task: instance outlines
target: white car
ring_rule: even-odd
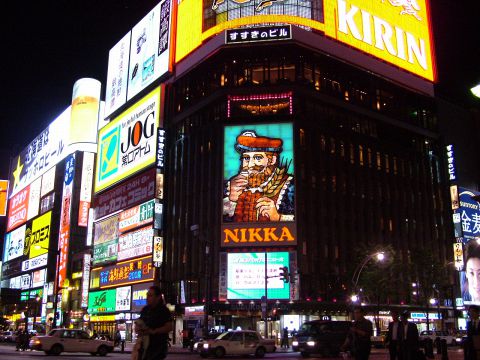
[[[94,339],[85,331],[77,329],[65,329],[61,328],[51,330],[48,335],[42,336],[33,336],[29,344],[31,349],[43,351],[48,355],[58,355],[63,352],[85,352],[96,355],[104,356],[113,351],[113,341]]]
[[[453,345],[451,346],[457,345],[457,337],[456,335],[452,335],[445,331],[438,330],[434,331],[430,330],[431,331],[422,331],[420,334],[419,338],[420,342],[422,342],[428,338],[429,338],[434,342],[438,339],[443,340],[441,339],[445,339],[447,343],[447,345]]]
[[[207,357],[211,355],[220,358],[226,355],[248,355],[252,354],[260,358],[269,352],[274,352],[276,349],[275,342],[276,341],[262,338],[256,331],[244,330],[237,331],[229,331],[219,335],[217,338],[213,339],[205,340],[199,344],[199,349],[197,349],[201,357]]]

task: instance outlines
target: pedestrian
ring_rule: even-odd
[[[121,341],[121,334],[119,330],[117,329],[115,333],[114,340],[114,347],[117,346],[119,346]]]
[[[465,360],[477,360],[476,351],[476,347],[478,347],[478,341],[480,333],[480,321],[479,319],[480,311],[479,307],[475,305],[471,305],[468,310],[469,317],[469,321],[467,323],[467,338],[464,345]]]
[[[142,360],[156,360],[163,359],[167,356],[169,332],[173,330],[172,319],[170,312],[164,303],[161,289],[157,286],[151,286],[147,293],[147,305],[141,310],[140,318],[146,326],[138,332],[142,336],[148,335],[149,339],[149,346],[143,351]]]
[[[388,332],[386,337],[386,341],[385,341],[387,345],[389,350],[390,360],[396,360],[399,356],[400,345],[401,329],[402,325],[399,319],[399,314],[397,310],[392,310],[391,313],[392,320],[388,326]]]
[[[27,330],[24,330],[23,334],[22,343],[22,351],[24,351],[28,350],[29,346],[30,336]]]
[[[419,357],[419,334],[417,326],[413,323],[408,321],[410,315],[408,311],[402,312],[401,344],[400,351],[402,360],[417,360]]]
[[[364,317],[364,310],[360,307],[356,307],[353,312],[354,317],[354,321],[351,327],[345,343],[341,348],[350,348],[356,360],[368,360],[370,354],[371,348],[371,337],[373,333],[373,326],[371,322]]]
[[[288,335],[288,329],[286,326],[283,330],[281,342],[281,348],[285,348],[287,349],[289,348]]]
[[[23,341],[23,332],[21,331],[17,331],[15,340],[16,344],[16,351],[20,351],[22,347]]]
[[[183,329],[181,332],[182,338],[182,342],[183,348],[188,348],[190,342],[189,335],[189,331],[187,329]]]

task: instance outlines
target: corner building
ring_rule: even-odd
[[[393,249],[396,261],[406,267],[417,254],[429,253],[435,262],[445,264],[451,257],[450,238],[448,186],[443,144],[438,129],[433,90],[434,71],[428,33],[428,3],[422,2],[420,10],[408,15],[387,3],[348,1],[276,2],[260,11],[260,2],[239,4],[229,0],[218,2],[186,0],[177,5],[176,63],[173,75],[166,83],[165,125],[167,140],[165,175],[165,243],[161,282],[172,302],[178,303],[190,327],[204,322],[202,315],[187,318],[190,306],[208,304],[209,325],[219,329],[240,327],[264,330],[263,318],[267,315],[269,336],[276,334],[284,327],[297,328],[305,320],[324,316],[339,319],[346,318],[354,289],[351,276],[363,259],[358,254],[362,250],[364,255],[382,248]],[[412,295],[411,284],[419,279],[415,272],[397,272],[392,265],[383,269],[397,284],[395,292],[365,302],[383,310],[410,304],[412,308],[424,308],[425,304]],[[251,174],[265,170],[264,178],[246,177],[247,169],[259,153],[268,158],[266,164],[259,158]],[[280,269],[284,265],[295,275],[295,283],[284,283],[280,278]],[[265,294],[265,269],[268,276],[267,312],[262,314],[262,298]],[[417,34],[408,29],[421,23]],[[247,187],[249,195],[235,197]],[[255,37],[265,32],[268,42]]]

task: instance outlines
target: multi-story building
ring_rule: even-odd
[[[81,298],[89,293],[81,287],[83,262],[89,261],[90,251],[85,241],[92,193],[94,159],[99,115],[100,83],[93,79],[80,79],[74,84],[72,104],[61,114],[24,149],[13,157],[11,165],[6,232],[4,241],[1,283],[4,310],[12,322],[12,327],[41,330],[62,324],[67,325],[81,323],[87,307],[81,307]]]

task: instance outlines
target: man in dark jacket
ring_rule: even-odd
[[[417,326],[413,323],[408,321],[409,316],[410,316],[409,312],[403,312],[402,317],[402,326],[401,343],[402,341],[401,350],[401,360],[415,360],[418,358],[419,344],[419,334]]]
[[[164,303],[161,289],[157,286],[151,286],[147,293],[147,305],[141,310],[140,318],[145,324],[147,329],[141,332],[141,336],[149,335],[148,347],[142,351],[146,352],[142,356],[143,360],[156,360],[163,359],[167,356],[168,348],[168,333],[173,330],[172,319],[170,312]]]
[[[399,313],[395,309],[391,311],[392,322],[389,323],[387,336],[386,337],[386,343],[388,347],[390,356],[390,360],[395,360],[398,358],[400,349],[402,330],[402,324],[399,320]]]
[[[480,311],[479,306],[471,305],[468,310],[470,320],[467,323],[467,339],[464,345],[465,359],[468,360],[475,360],[477,359],[475,346],[474,341],[474,337],[480,335],[480,324],[479,315]]]
[[[364,317],[364,312],[362,308],[358,307],[354,309],[354,321],[349,334],[351,338],[350,342],[351,342],[354,354],[356,360],[368,360],[370,354],[371,348],[371,337],[373,333],[373,326],[371,322]]]

